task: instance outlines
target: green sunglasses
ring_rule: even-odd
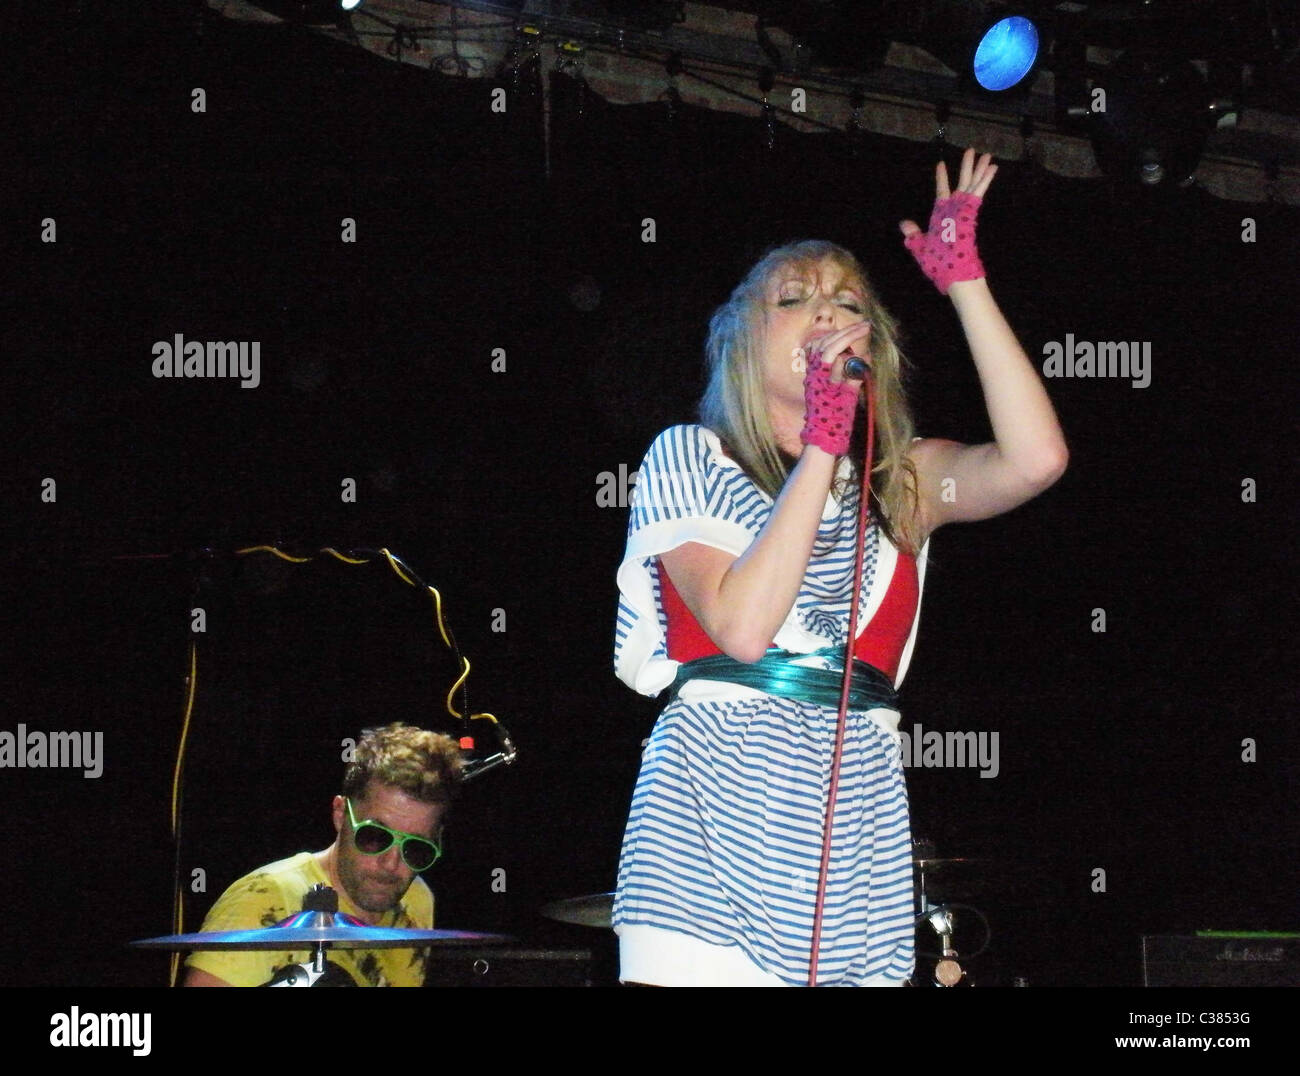
[[[349,797],[344,797],[347,804],[349,820],[353,830],[353,841],[356,849],[364,855],[373,856],[381,855],[389,850],[395,841],[399,843],[402,859],[411,870],[418,872],[428,869],[441,857],[442,851],[439,843],[429,838],[392,829],[372,820],[357,821]]]

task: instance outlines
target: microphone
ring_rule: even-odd
[[[859,357],[851,355],[844,363],[843,376],[845,380],[864,380],[870,372],[870,364],[865,360]]]
[[[463,764],[461,780],[465,783],[501,765],[510,765],[514,763],[518,754],[516,746],[505,728],[498,723],[495,728],[499,743],[498,750],[493,754],[484,758],[466,760]]]

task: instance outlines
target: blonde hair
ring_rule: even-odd
[[[827,257],[843,274],[846,286],[857,285],[865,295],[864,318],[873,325],[868,340],[872,363],[875,406],[875,441],[871,479],[878,520],[888,536],[903,551],[914,554],[919,550],[920,528],[916,470],[907,455],[915,430],[903,383],[906,360],[898,344],[899,326],[877,297],[861,264],[851,252],[826,240],[802,240],[768,250],[711,317],[706,352],[709,381],[699,409],[701,423],[717,433],[731,455],[769,496],[777,497],[791,468],[778,446],[767,409],[764,385],[764,368],[767,289],[775,272],[791,271],[808,280],[817,278],[820,262]],[[866,439],[866,410],[860,410],[855,424],[854,445],[849,454],[857,482]],[[841,498],[847,490],[838,483],[834,493]]]
[[[363,730],[363,735],[345,772],[342,789],[344,795],[357,799],[365,797],[370,780],[396,788],[415,799],[425,803],[446,804],[452,800],[462,778],[462,760],[458,742],[449,736],[396,722],[384,728]]]

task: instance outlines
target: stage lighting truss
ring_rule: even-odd
[[[1224,136],[1209,145],[1251,163],[1251,176],[1216,164],[1213,189],[1257,192],[1260,170],[1295,159],[1292,113],[1299,106],[1288,81],[1296,59],[1297,28],[1263,0],[1221,0],[1088,3],[1045,0],[759,0],[698,7],[683,26],[681,4],[619,3],[614,0],[462,0],[427,24],[394,23],[414,6],[443,11],[435,0],[366,0],[352,13],[342,13],[339,0],[205,0],[225,13],[233,3],[281,12],[291,22],[330,8],[336,15],[335,32],[374,52],[379,41],[389,46],[395,32],[479,50],[479,70],[492,70],[494,58],[510,60],[510,41],[531,35],[533,57],[542,42],[555,46],[558,70],[570,68],[565,49],[580,48],[614,70],[622,63],[675,57],[678,75],[698,87],[703,98],[727,94],[760,110],[770,127],[781,111],[754,91],[766,82],[798,80],[821,96],[854,101],[852,126],[861,127],[864,100],[888,111],[901,99],[951,110],[981,124],[1065,134],[1091,141],[1099,169],[1116,176],[1131,176],[1150,188],[1186,182],[1216,126]],[[802,129],[840,129],[811,109],[798,117]],[[1262,117],[1231,142],[1243,105]],[[747,40],[735,13],[751,10],[757,17]],[[411,50],[386,51],[400,61]],[[911,118],[905,111],[895,118],[906,127]],[[620,73],[634,83],[644,75]],[[734,83],[748,73],[748,87]]]

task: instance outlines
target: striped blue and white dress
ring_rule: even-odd
[[[738,686],[695,678],[661,714],[643,753],[620,859],[613,923],[620,937],[621,979],[664,985],[799,985],[806,984],[837,710]],[[904,982],[913,972],[913,897],[908,804],[897,732],[899,712],[883,708],[848,714],[818,964],[819,985],[886,985]],[[658,556],[684,543],[697,542],[740,556],[759,533],[774,504],[725,453],[716,435],[701,426],[676,426],[659,435],[647,453],[635,486],[625,558],[620,566],[615,665],[617,676],[639,693],[655,696],[674,681],[679,663],[668,658]],[[807,574],[791,613],[773,641],[790,652],[805,653],[846,641],[859,496],[856,488],[840,502],[828,496]],[[867,536],[859,625],[868,624],[890,581],[899,551],[874,525]],[[914,647],[918,617],[914,617],[894,684],[901,683]],[[924,548],[916,563],[923,583]]]

